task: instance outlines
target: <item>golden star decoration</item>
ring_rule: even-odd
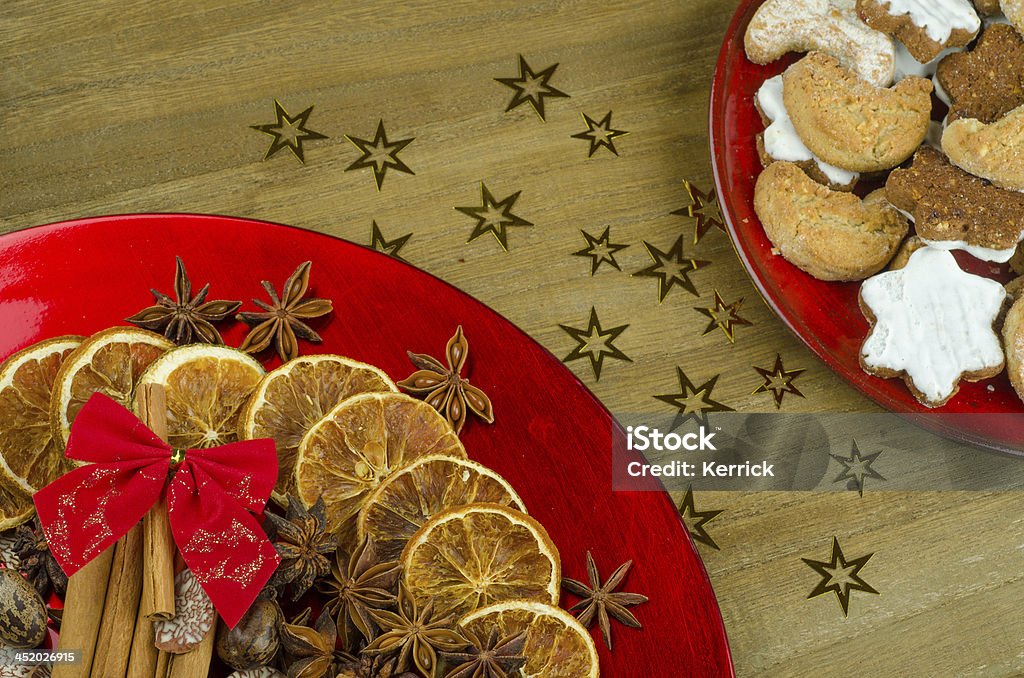
[[[711,398],[712,392],[720,375],[715,376],[699,386],[695,386],[682,369],[677,367],[677,375],[680,386],[680,392],[675,394],[656,395],[655,398],[678,409],[678,412],[671,426],[671,430],[675,430],[687,421],[692,419],[696,421],[702,426],[708,426],[707,413],[712,412],[720,412],[735,411],[731,408]]]
[[[309,129],[305,126],[313,110],[312,105],[293,117],[289,115],[279,101],[274,100],[275,108],[276,122],[262,125],[252,125],[251,128],[273,137],[273,140],[263,159],[268,159],[284,148],[288,148],[300,162],[304,164],[304,149],[302,144],[306,141],[328,139],[327,136]]]
[[[643,243],[654,263],[649,267],[632,274],[635,277],[650,277],[658,279],[658,285],[659,303],[663,302],[673,287],[678,285],[695,296],[700,296],[696,288],[690,279],[689,274],[709,265],[712,262],[685,257],[683,250],[683,239],[681,235],[667,252],[662,251],[645,241]]]
[[[842,472],[835,478],[834,483],[847,481],[850,489],[856,488],[861,496],[863,496],[865,478],[871,478],[883,481],[887,479],[871,466],[882,452],[866,455],[862,455],[855,440],[852,443],[852,451],[850,457],[844,457],[837,455],[829,455],[844,467]]]
[[[800,559],[817,572],[822,578],[809,595],[808,600],[830,592],[834,592],[843,611],[844,616],[848,616],[850,597],[853,590],[879,595],[877,591],[861,578],[859,573],[874,553],[847,561],[842,551],[837,538],[833,536],[832,551],[829,561],[817,561],[805,558]]]
[[[592,157],[599,148],[604,147],[618,157],[618,152],[614,145],[614,139],[628,134],[628,131],[616,130],[611,127],[611,120],[612,112],[610,111],[599,121],[595,121],[585,114],[581,113],[588,130],[572,135],[570,137],[589,141],[589,148],[588,157]]]
[[[412,175],[416,174],[397,155],[415,139],[411,138],[391,142],[387,138],[383,122],[380,119],[373,140],[366,140],[347,135],[346,137],[363,155],[344,170],[349,171],[370,167],[372,168],[376,187],[380,191],[388,169],[392,169]]]
[[[601,325],[595,308],[592,307],[588,324],[585,330],[570,327],[566,325],[558,325],[561,329],[570,335],[578,344],[562,361],[567,362],[580,359],[589,358],[596,380],[600,379],[603,363],[606,356],[613,359],[631,362],[633,361],[614,345],[614,341],[630,326],[624,325],[605,330]]]
[[[693,492],[691,486],[688,487],[683,499],[678,507],[678,512],[692,538],[696,541],[717,550],[721,549],[707,531],[705,525],[722,513],[722,510],[696,511]]]
[[[696,219],[693,244],[697,244],[713,226],[725,232],[725,228],[718,196],[714,188],[705,193],[701,191],[688,180],[684,180],[684,185],[690,200],[690,204],[670,213],[673,214]]]
[[[519,76],[511,78],[494,78],[498,82],[516,91],[506,108],[506,112],[526,103],[530,104],[541,120],[545,121],[545,98],[568,98],[569,95],[551,86],[549,82],[558,65],[554,64],[538,72],[532,70],[522,55],[519,55]]]
[[[749,326],[753,324],[739,315],[739,310],[743,302],[743,298],[729,304],[725,303],[717,289],[714,289],[714,307],[696,307],[694,310],[709,318],[710,322],[703,332],[702,337],[712,332],[717,328],[721,329],[730,343],[735,343],[735,327],[743,325]]]
[[[595,275],[602,263],[606,263],[621,271],[620,267],[614,255],[629,246],[625,244],[615,244],[610,241],[610,226],[606,228],[600,237],[595,237],[581,229],[581,233],[587,243],[586,247],[573,253],[574,256],[591,257],[591,275]]]
[[[455,207],[456,210],[478,220],[467,242],[471,242],[487,233],[491,233],[504,251],[508,252],[508,226],[533,226],[534,224],[511,213],[512,208],[522,192],[518,191],[497,202],[484,183],[481,181],[481,207]]]
[[[370,247],[376,251],[386,254],[398,260],[404,261],[404,259],[400,254],[401,250],[412,236],[412,232],[389,241],[385,239],[376,221],[372,221],[372,225],[371,242]]]
[[[783,365],[781,355],[777,354],[774,367],[770,370],[754,366],[753,368],[765,381],[753,391],[753,394],[766,393],[771,393],[777,409],[781,409],[782,402],[785,394],[790,394],[804,398],[804,394],[793,384],[794,380],[805,371],[804,369],[786,370]]]

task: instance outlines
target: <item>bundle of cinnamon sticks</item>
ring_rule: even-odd
[[[170,654],[155,647],[154,621],[173,619],[175,612],[174,580],[176,550],[171,534],[166,505],[160,500],[128,534],[70,578],[67,590],[58,651],[80,651],[81,661],[76,664],[61,664],[54,667],[53,678],[182,678],[208,675],[215,635],[212,629],[198,647],[185,654]],[[167,439],[166,402],[163,386],[143,385],[137,395],[137,415],[162,439]]]

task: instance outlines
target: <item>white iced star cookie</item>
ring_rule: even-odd
[[[963,272],[949,252],[928,247],[914,252],[904,268],[879,274],[865,281],[860,290],[861,307],[872,328],[861,349],[860,362],[867,373],[886,378],[902,376],[918,400],[925,406],[938,407],[946,403],[958,390],[960,380],[976,381],[997,375],[1004,368],[1004,356],[1000,340],[992,327],[1006,297],[1005,289],[996,281]]]

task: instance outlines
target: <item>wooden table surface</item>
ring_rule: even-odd
[[[714,227],[693,247],[694,220],[671,213],[690,204],[683,180],[706,192],[712,185],[705,128],[709,86],[722,35],[735,6],[731,0],[667,2],[499,1],[335,3],[329,0],[208,2],[9,0],[0,9],[0,130],[0,232],[76,217],[131,212],[207,212],[266,219],[369,243],[373,221],[388,241],[412,233],[400,256],[463,289],[504,314],[561,358],[579,345],[560,325],[585,329],[593,306],[604,329],[629,325],[613,342],[632,362],[605,358],[599,382],[586,359],[567,363],[614,412],[665,411],[654,395],[678,393],[677,367],[697,386],[718,375],[712,398],[741,411],[775,411],[771,393],[753,393],[763,380],[753,367],[772,368],[779,354],[787,370],[805,369],[793,383],[805,397],[785,395],[782,411],[876,411],[793,338],[756,294],[723,232]],[[720,549],[699,546],[723,610],[738,675],[1024,676],[1024,520],[1019,493],[890,492],[840,493],[696,493],[697,510],[723,510],[705,527]],[[859,574],[879,595],[853,591],[848,618],[831,595],[807,599],[820,578],[802,559],[828,560],[834,536],[848,559],[874,554]],[[712,263],[689,275],[700,297],[676,286],[659,304],[656,279],[631,275],[652,264],[643,242],[666,252],[683,235],[686,255]],[[480,206],[482,181],[497,201],[521,191],[511,211],[534,225],[509,227],[507,253],[489,233],[467,243],[476,221],[452,208]],[[275,122],[275,98],[293,116],[313,105],[306,127],[330,138],[304,142],[304,165],[286,149],[264,160],[272,138],[250,127]],[[390,140],[415,139],[397,155],[415,174],[389,169],[378,192],[371,169],[346,170],[362,154],[345,136],[371,140],[380,119]],[[548,84],[571,96],[545,99],[545,122],[527,104],[505,112],[515,91],[494,80],[518,75],[518,54],[537,72],[558,63]],[[712,306],[716,290],[727,304],[743,298],[740,315],[754,324],[737,327],[733,345],[694,308]],[[615,255],[621,271],[605,264],[592,276],[581,230],[598,237],[609,226],[612,242],[629,245]],[[610,110],[613,128],[630,132],[589,156],[582,113],[598,121]]]

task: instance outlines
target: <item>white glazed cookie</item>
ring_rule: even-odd
[[[868,25],[902,42],[919,63],[927,63],[936,58],[944,48],[966,46],[976,37],[981,27],[981,20],[970,0],[857,0],[858,14]]]
[[[861,307],[872,328],[861,349],[860,362],[865,372],[886,378],[902,376],[919,401],[929,407],[940,407],[956,393],[961,379],[975,381],[994,376],[1003,370],[1004,356],[1000,340],[992,328],[1006,297],[1005,289],[998,282],[962,271],[950,252],[924,247],[914,252],[904,268],[879,274],[865,281],[860,290]]]
[[[755,96],[758,109],[770,123],[763,133],[763,148],[770,161],[786,161],[796,163],[809,172],[813,178],[827,182],[833,189],[842,190],[852,188],[859,178],[859,174],[826,163],[812,153],[802,141],[794,128],[783,99],[783,77],[780,75],[766,80]]]
[[[748,59],[756,64],[767,64],[790,52],[821,51],[836,57],[844,67],[848,68],[870,83],[880,87],[891,85],[895,69],[895,48],[891,39],[868,26],[857,17],[854,0],[767,0],[759,8],[750,21],[745,36],[745,48]]]
[[[981,177],[1004,189],[1024,192],[1024,104],[1006,114],[1003,118],[989,125],[983,123],[976,119],[959,119],[947,126],[942,138],[942,147],[952,163],[974,176]]]

